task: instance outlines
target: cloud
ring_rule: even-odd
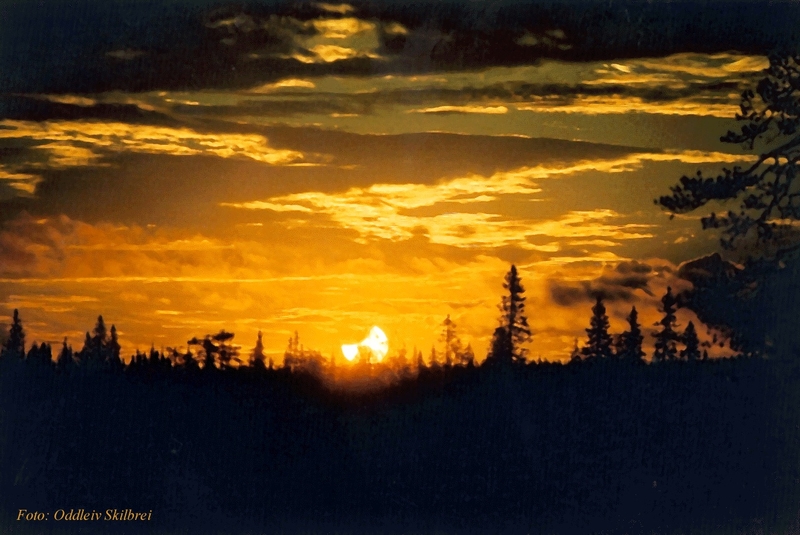
[[[58,168],[76,166],[99,165],[103,154],[118,152],[133,152],[182,156],[197,155],[211,155],[223,158],[245,158],[272,165],[287,165],[301,162],[304,156],[296,151],[272,148],[265,137],[255,134],[224,133],[206,134],[185,127],[177,128],[163,126],[141,125],[117,122],[86,122],[50,121],[41,123],[0,120],[0,140],[31,140],[38,143],[37,149],[47,153],[48,158],[44,166]]]
[[[623,160],[582,162],[566,167],[538,167],[499,172],[487,177],[478,175],[457,178],[431,185],[421,184],[375,184],[367,188],[353,188],[341,193],[305,192],[276,197],[267,200],[241,203],[221,203],[226,207],[251,210],[266,210],[323,216],[340,226],[358,233],[361,241],[373,239],[400,240],[410,239],[422,230],[432,243],[461,247],[501,247],[511,245],[524,249],[554,252],[560,248],[552,240],[567,238],[600,238],[616,240],[639,239],[653,237],[647,231],[649,225],[631,223],[611,224],[621,216],[611,210],[573,211],[551,220],[537,220],[531,217],[519,218],[477,210],[481,206],[512,195],[535,201],[534,195],[541,191],[534,181],[600,169],[610,172],[621,172],[642,160],[633,156]],[[534,243],[540,236],[551,240],[546,244]]]
[[[571,280],[560,278],[549,279],[549,291],[554,302],[560,306],[569,307],[582,303],[587,304],[592,303],[599,296],[609,302],[634,303],[645,303],[656,307],[667,285],[672,286],[676,293],[682,289],[690,287],[677,273],[677,268],[667,261],[658,259],[648,261],[624,260],[604,264],[599,274],[589,271],[582,277],[577,280]]]
[[[568,42],[566,34],[561,29],[554,29],[539,33],[527,31],[521,36],[515,40],[515,43],[523,47],[535,47],[546,50],[553,49],[557,49],[565,52],[573,47]]]
[[[479,106],[475,105],[469,106],[458,106],[447,105],[443,106],[438,106],[429,108],[410,110],[410,112],[417,113],[466,113],[489,114],[504,114],[508,112],[508,108],[504,106]]]
[[[352,5],[341,3],[343,4],[338,4],[324,3],[320,2],[315,4],[318,8],[326,12],[331,13],[337,13],[342,15],[346,15],[351,13],[355,11],[355,9]]]
[[[699,4],[680,10],[668,3],[605,6],[589,3],[569,10],[542,4],[531,6],[503,2],[490,5],[470,3],[443,6],[437,2],[418,3],[403,9],[391,2],[371,4],[367,13],[348,4],[298,2],[291,4],[255,4],[200,7],[189,12],[155,4],[138,4],[123,12],[103,3],[86,6],[39,6],[35,11],[29,3],[20,3],[4,12],[8,25],[6,44],[0,52],[0,72],[8,73],[0,82],[1,93],[43,93],[96,94],[114,90],[135,91],[252,87],[290,76],[329,74],[362,75],[368,73],[394,74],[479,69],[505,65],[529,65],[546,58],[576,62],[597,61],[627,65],[627,57],[658,58],[686,52],[718,54],[736,49],[749,54],[790,46],[795,32],[789,21],[796,20],[799,7],[791,3],[776,3],[765,9],[745,2],[721,11],[711,4]],[[351,51],[344,60],[313,52],[317,45],[342,47]],[[51,21],[57,19],[73,30],[69,35],[47,32]],[[757,66],[744,63],[720,66],[733,74]],[[351,24],[337,21],[357,19],[360,32],[353,34]],[[682,66],[679,74],[691,72]]]
[[[31,195],[35,192],[36,185],[41,181],[41,178],[32,174],[15,172],[4,169],[4,165],[0,165],[0,181],[5,181],[12,188],[22,194]]]
[[[249,89],[249,92],[256,93],[268,93],[280,90],[293,89],[314,89],[316,86],[314,82],[307,79],[288,78],[272,83],[265,84]]]

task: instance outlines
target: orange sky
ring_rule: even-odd
[[[295,329],[304,345],[330,355],[343,344],[360,342],[376,324],[388,334],[390,352],[418,347],[427,357],[449,313],[460,336],[483,359],[497,321],[503,277],[512,262],[518,266],[526,290],[533,358],[567,359],[576,338],[584,339],[594,292],[607,294],[612,330],[620,332],[631,306],[637,305],[646,333],[658,318],[657,303],[667,287],[688,288],[674,273],[680,263],[718,249],[715,236],[701,231],[696,217],[669,218],[652,202],[682,175],[746,161],[749,156],[717,139],[731,126],[741,88],[749,87],[766,65],[765,57],[745,54],[676,52],[667,56],[572,62],[557,59],[416,73],[286,74],[236,87],[129,90],[26,92],[25,101],[65,112],[0,119],[0,313],[19,308],[29,340],[57,343],[66,335],[77,350],[99,314],[118,327],[124,354],[151,347],[184,347],[190,338],[227,329],[248,352],[261,330],[268,353],[281,354]],[[378,61],[385,52],[381,39],[414,34],[403,23],[359,18],[357,9],[319,9],[285,57],[308,66],[362,58]],[[206,23],[224,41],[250,24],[244,16]],[[147,53],[123,47],[107,51],[104,61],[137,61]],[[551,31],[549,39],[566,47],[570,35]],[[519,47],[539,43],[533,34],[519,37]],[[689,310],[680,310],[679,324],[697,319]]]

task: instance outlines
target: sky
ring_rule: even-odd
[[[563,361],[584,340],[595,295],[605,296],[613,333],[622,331],[631,306],[637,306],[646,334],[655,330],[659,301],[668,286],[680,292],[692,285],[676,275],[680,264],[719,250],[717,235],[700,229],[699,213],[672,218],[652,202],[683,176],[747,163],[753,155],[718,138],[734,126],[740,93],[756,84],[771,52],[798,45],[797,3],[487,2],[132,2],[9,0],[0,8],[0,317],[19,309],[29,341],[59,343],[65,336],[77,350],[99,314],[118,329],[124,355],[150,348],[183,347],[190,338],[228,329],[247,353],[261,330],[267,353],[281,355],[295,330],[303,344],[328,356],[379,327],[388,335],[390,351],[439,348],[443,320],[450,315],[461,339],[483,359],[498,321],[503,278],[513,262],[521,273],[532,332],[529,357]],[[698,320],[690,309],[679,310],[679,325]]]

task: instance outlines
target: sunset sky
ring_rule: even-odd
[[[734,123],[740,92],[755,85],[772,49],[797,41],[798,4],[602,3],[505,2],[433,3],[120,2],[11,0],[0,9],[0,317],[19,308],[29,341],[58,343],[66,335],[77,350],[99,314],[117,326],[125,356],[137,349],[186,346],[187,339],[227,329],[248,352],[261,329],[268,353],[281,354],[295,329],[304,345],[328,356],[344,344],[359,342],[375,324],[387,332],[390,352],[417,347],[428,356],[448,313],[482,360],[497,322],[503,277],[514,262],[526,287],[532,358],[567,359],[576,337],[583,342],[595,291],[605,294],[613,331],[620,332],[631,306],[636,304],[647,333],[658,317],[657,305],[667,286],[687,288],[674,272],[680,263],[718,250],[716,235],[700,229],[699,214],[671,219],[653,202],[683,175],[748,161],[753,155],[718,140]],[[695,318],[690,310],[680,310],[680,326]]]

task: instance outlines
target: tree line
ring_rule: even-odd
[[[281,364],[266,354],[260,331],[253,349],[243,356],[241,346],[233,343],[234,333],[225,330],[188,340],[186,351],[171,347],[160,351],[153,347],[147,352],[136,351],[126,363],[121,356],[121,348],[115,324],[108,328],[102,315],[98,317],[94,328],[86,333],[82,348],[76,352],[65,337],[57,355],[49,343],[34,344],[26,350],[25,333],[19,311],[15,308],[7,339],[0,353],[0,358],[22,360],[37,366],[54,366],[57,370],[68,371],[73,369],[119,371],[184,369],[191,372],[249,368],[259,371],[281,368],[294,372],[304,372],[319,376],[324,374],[335,375],[339,365],[335,354],[326,360],[319,351],[304,347],[297,332],[289,339]],[[504,293],[499,308],[501,313],[484,366],[512,366],[530,363],[528,346],[534,339],[527,319],[525,290],[517,267],[512,265],[503,282]],[[632,307],[627,319],[628,329],[616,335],[612,334],[603,296],[598,294],[593,307],[585,343],[579,348],[577,339],[570,358],[571,362],[607,359],[628,362],[645,362],[646,354],[643,350],[644,333],[640,324],[636,307]],[[475,354],[470,344],[463,345],[458,335],[456,323],[448,315],[441,325],[440,346],[432,346],[428,359],[415,347],[409,355],[405,347],[385,359],[382,365],[406,378],[422,370],[438,370],[456,367],[475,367]],[[708,358],[707,343],[701,343],[694,325],[690,320],[683,332],[678,332],[676,318],[678,302],[670,287],[660,301],[662,316],[653,335],[655,340],[651,363],[680,360],[694,361]],[[355,364],[357,368],[370,369],[373,365],[369,351],[362,351]]]

